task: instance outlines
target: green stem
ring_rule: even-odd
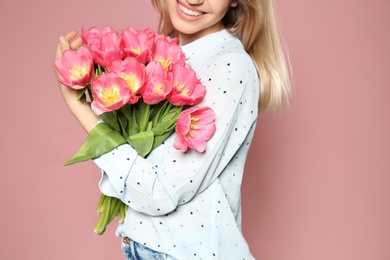
[[[100,218],[97,224],[94,229],[94,232],[99,235],[102,235],[104,232],[106,228],[110,213],[111,199],[112,198],[107,196],[104,201],[105,207],[105,209]]]

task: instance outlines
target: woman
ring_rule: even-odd
[[[289,85],[287,69],[277,30],[272,0],[152,0],[153,5],[160,12],[160,31],[178,38],[182,49],[188,59],[187,63],[196,73],[202,84],[206,86],[206,95],[201,104],[212,108],[216,115],[216,131],[212,139],[208,141],[206,150],[203,154],[195,151],[181,152],[173,148],[174,133],[145,159],[137,155],[136,151],[126,144],[93,160],[103,172],[100,187],[103,194],[119,198],[129,206],[125,221],[117,227],[117,235],[122,237],[122,247],[127,259],[254,259],[241,232],[241,215],[240,190],[246,157],[256,126],[258,111],[279,110],[289,97]],[[78,101],[76,92],[60,84],[61,93],[70,110],[85,130],[89,133],[99,121],[99,117],[95,115],[89,106]],[[70,32],[65,36],[61,36],[57,50],[57,57],[61,57],[64,50],[80,46],[81,40],[76,37],[77,32]]]

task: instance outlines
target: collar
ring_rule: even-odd
[[[213,33],[209,34],[198,39],[181,47],[182,51],[185,53],[186,57],[190,59],[194,56],[197,56],[202,54],[203,53],[208,53],[213,50],[217,46],[223,44],[223,43],[236,38],[236,37],[231,35],[226,29],[224,29]]]

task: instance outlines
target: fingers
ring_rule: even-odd
[[[57,45],[56,54],[56,58],[57,58],[61,57],[64,50],[68,48],[68,49],[70,48],[69,44],[65,38],[64,36],[60,36],[59,39],[59,41]]]
[[[64,36],[61,35],[59,38],[59,42],[57,46],[56,54],[56,58],[57,58],[61,57],[64,51],[70,49],[76,49],[80,47],[82,43],[82,39],[80,37],[76,38],[77,34],[77,31],[71,31]]]
[[[76,49],[80,47],[82,43],[82,39],[80,37],[76,38],[77,34],[77,31],[70,31],[65,37],[65,38],[70,44],[70,48],[72,49]]]
[[[74,30],[69,32],[64,36],[67,41],[70,42],[77,36],[77,31]]]
[[[82,44],[83,43],[81,38],[79,37],[77,38],[71,42],[70,47],[71,45],[71,49],[78,49]]]

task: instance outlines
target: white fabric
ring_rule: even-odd
[[[186,55],[189,59],[187,63],[196,71],[198,77],[207,88],[204,100],[199,104],[211,107],[216,112],[216,134],[208,141],[205,153],[199,153],[193,150],[184,153],[176,150],[173,146],[174,134],[150,154],[147,159],[141,158],[130,146],[126,144],[94,160],[103,172],[100,187],[102,193],[119,198],[130,206],[124,223],[117,227],[117,236],[126,236],[154,250],[168,254],[168,259],[222,259],[227,260],[254,259],[241,232],[241,213],[240,190],[246,156],[254,133],[257,116],[259,89],[257,73],[250,57],[244,50],[240,41],[224,30],[206,36],[182,47]]]

